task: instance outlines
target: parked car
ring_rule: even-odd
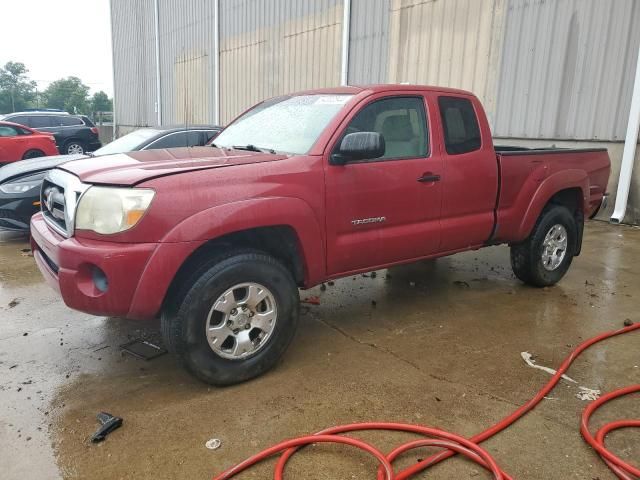
[[[49,172],[42,187],[42,212],[31,217],[32,247],[39,269],[69,307],[96,315],[151,319],[159,315],[166,344],[190,371],[206,382],[222,385],[248,380],[273,367],[294,338],[298,317],[299,290],[341,277],[498,244],[510,244],[512,270],[521,281],[540,288],[560,281],[581,249],[584,220],[597,210],[604,198],[611,166],[606,149],[532,149],[494,146],[483,106],[473,94],[461,90],[405,85],[381,85],[315,90],[267,100],[240,116],[215,139],[216,148],[145,151],[120,155],[99,165],[90,160],[76,160]]]
[[[43,180],[48,170],[71,160],[85,158],[89,155],[61,155],[22,161],[0,168],[0,230],[23,231],[28,231],[30,217],[40,209],[40,188]],[[186,127],[182,125],[139,129],[115,140],[94,152],[92,156],[96,156],[134,151],[164,148],[205,145],[221,131],[222,127],[208,125],[190,126]],[[102,162],[97,159],[94,161],[102,166]]]
[[[87,117],[83,115],[72,115],[65,113],[46,111],[34,111],[32,112],[21,112],[4,115],[0,120],[21,124],[36,130],[53,134],[60,152],[64,154],[81,154],[94,151],[102,146],[98,134],[98,130],[94,123]]]
[[[59,153],[53,135],[36,131],[24,126],[10,122],[0,121],[0,166],[9,163],[21,160],[51,155],[56,155]]]

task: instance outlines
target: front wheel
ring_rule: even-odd
[[[164,339],[169,349],[178,354],[186,368],[203,381],[220,386],[238,383],[260,375],[275,365],[293,339],[298,321],[299,300],[297,286],[289,271],[273,257],[257,251],[235,251],[217,258],[193,273],[182,292],[178,292],[163,310],[161,321]]]
[[[511,247],[511,263],[514,274],[522,281],[532,286],[541,287],[553,285],[559,281],[567,272],[575,255],[578,235],[578,229],[575,218],[566,207],[556,205],[545,208],[530,235],[524,242]]]

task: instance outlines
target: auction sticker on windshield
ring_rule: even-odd
[[[351,95],[322,95],[315,100],[314,104],[319,105],[338,105],[345,104],[351,97]]]

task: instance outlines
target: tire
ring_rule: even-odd
[[[24,153],[22,157],[23,160],[41,157],[45,156],[45,154],[43,151],[36,149],[31,149]]]
[[[550,205],[543,210],[529,237],[522,243],[511,246],[511,266],[516,277],[527,284],[538,287],[550,286],[556,284],[567,272],[575,255],[578,235],[578,228],[575,218],[567,207],[556,205]],[[562,254],[562,237],[564,233],[566,237],[566,245]]]
[[[193,272],[180,291],[175,292],[168,300],[161,316],[161,326],[165,344],[170,351],[177,354],[181,362],[191,373],[204,382],[219,386],[231,385],[251,379],[264,373],[275,365],[292,341],[298,323],[299,303],[298,289],[290,272],[276,259],[259,251],[242,249],[231,251],[215,258]],[[270,294],[255,308],[245,306],[249,313],[242,311],[243,287],[238,288],[221,303],[222,296],[232,288],[244,284],[262,287]],[[261,315],[272,315],[275,307],[275,317],[273,323],[261,331],[254,322]],[[230,297],[237,307],[229,313],[223,313],[215,309],[217,305],[224,305]],[[213,347],[209,342],[211,326],[221,332],[218,338],[212,339]],[[240,347],[241,343],[249,346],[247,351]],[[259,309],[265,309],[266,314],[260,314]],[[231,315],[235,309],[237,316]],[[252,339],[247,343],[247,335]],[[236,294],[241,300],[235,300]]]
[[[83,142],[76,140],[72,140],[65,143],[63,149],[64,154],[70,155],[74,154],[78,154],[83,155],[86,151],[86,147]]]

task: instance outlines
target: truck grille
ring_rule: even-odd
[[[64,187],[55,184],[49,180],[45,179],[42,186],[41,193],[41,202],[43,214],[46,220],[51,224],[55,225],[56,230],[68,231],[65,216],[65,192]]]
[[[54,169],[49,172],[43,181],[41,192],[41,207],[44,218],[48,225],[65,237],[70,237],[74,232],[75,211],[79,198],[89,185],[82,183],[77,177],[62,170]]]

